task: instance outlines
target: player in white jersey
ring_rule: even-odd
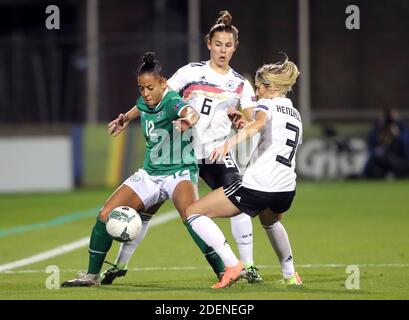
[[[285,62],[265,65],[258,70],[255,78],[258,100],[254,113],[254,120],[246,124],[244,120],[234,119],[236,126],[244,128],[222,145],[216,148],[210,155],[210,159],[218,159],[224,156],[239,143],[260,132],[260,138],[257,148],[253,153],[242,181],[238,181],[213,191],[190,206],[187,210],[188,222],[192,228],[207,244],[213,248],[222,259],[226,267],[224,277],[212,288],[221,288],[228,287],[242,276],[245,272],[243,263],[239,261],[226,241],[224,235],[218,227],[211,219],[217,217],[232,217],[243,211],[254,218],[257,214],[276,253],[278,245],[289,249],[283,258],[279,256],[283,271],[283,278],[282,282],[288,285],[302,285],[301,279],[294,269],[291,249],[287,234],[283,234],[281,238],[282,243],[277,242],[272,236],[273,230],[278,226],[283,215],[291,206],[295,193],[296,186],[295,159],[296,149],[301,142],[302,132],[302,124],[300,114],[292,105],[286,94],[294,84],[299,74],[297,66],[286,58]]]
[[[229,63],[238,45],[238,31],[231,23],[232,16],[225,10],[207,35],[207,45],[210,52],[210,60],[206,62],[191,63],[179,69],[168,81],[168,86],[173,90],[181,93],[185,102],[194,107],[200,115],[200,119],[193,131],[193,144],[199,167],[199,173],[201,177],[212,189],[216,189],[224,185],[228,185],[241,180],[241,174],[231,154],[225,155],[222,160],[215,163],[208,160],[212,150],[229,136],[232,124],[228,117],[227,113],[230,108],[236,109],[240,105],[246,116],[251,117],[251,109],[255,107],[255,93],[250,83],[230,67]],[[232,218],[231,222],[232,232],[237,244],[241,258],[246,265],[247,270],[246,277],[250,283],[263,281],[253,261],[253,243],[251,218],[244,213]],[[141,241],[134,241],[122,245],[115,265],[103,274],[104,279],[101,284],[110,284],[116,277],[118,268],[125,268],[133,252]],[[199,246],[218,278],[222,277],[225,267],[222,261],[212,248],[203,243],[203,246]],[[196,237],[189,224],[185,224],[194,239]]]
[[[237,109],[239,103],[243,110],[255,107],[255,94],[250,82],[229,67],[227,71],[223,74],[214,70],[212,60],[196,63],[191,63],[179,69],[168,81],[168,86],[173,90],[182,94],[184,100],[194,107],[201,116],[200,120],[193,129],[193,146],[195,151],[196,157],[204,163],[214,149],[229,136],[232,124],[228,117],[228,111],[232,108]]]
[[[231,17],[225,13],[224,23],[218,22],[209,32],[207,45],[211,56],[209,61],[189,64],[181,68],[168,80],[168,84],[171,89],[181,93],[184,100],[192,106],[201,116],[199,121],[193,129],[193,145],[198,162],[200,177],[214,190],[225,185],[241,180],[241,173],[231,152],[218,161],[214,162],[208,159],[214,148],[227,139],[231,131],[232,124],[228,116],[228,111],[239,106],[250,116],[256,102],[254,90],[248,80],[236,72],[228,65],[238,43],[237,34],[231,24]],[[243,213],[231,219],[231,229],[242,260],[245,264],[247,270],[246,277],[249,283],[263,281],[254,264],[253,255],[253,242],[251,217]],[[203,252],[216,274],[222,274],[225,267],[213,252]]]
[[[261,98],[258,102],[254,112],[260,111],[266,113],[267,120],[275,119],[272,121],[267,121],[264,127],[264,131],[259,142],[258,147],[251,157],[249,163],[248,167],[244,175],[242,185],[247,188],[267,192],[281,192],[294,191],[296,183],[295,162],[295,154],[298,143],[301,143],[302,137],[302,131],[301,118],[299,112],[294,108],[290,99],[281,97],[276,97],[272,99]],[[277,154],[275,161],[271,161],[271,154]]]
[[[194,107],[201,116],[193,131],[193,145],[198,162],[200,176],[213,190],[225,185],[241,180],[241,174],[232,154],[228,154],[217,162],[209,161],[209,156],[215,147],[227,139],[231,131],[232,124],[228,117],[228,111],[239,106],[250,116],[256,102],[254,90],[248,80],[233,70],[229,65],[238,44],[238,30],[231,24],[232,16],[225,10],[216,23],[210,30],[207,36],[207,46],[210,52],[210,61],[191,63],[181,68],[167,81],[170,88],[181,93],[184,100]],[[251,283],[263,281],[254,264],[253,255],[253,247],[252,222],[248,215],[243,213],[231,219],[231,229],[241,257],[247,268],[246,279]],[[223,274],[225,268],[219,257],[213,251],[209,252],[202,251],[217,275]]]

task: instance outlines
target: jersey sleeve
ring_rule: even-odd
[[[167,80],[167,84],[173,91],[180,92],[189,82],[189,76],[191,72],[191,68],[190,65],[185,65],[185,66],[177,70],[177,71],[171,78]]]
[[[180,118],[180,114],[184,108],[188,106],[189,105],[185,102],[179,97],[176,97],[169,100],[167,107],[171,116],[172,120]]]
[[[241,108],[244,109],[248,108],[253,107],[256,105],[256,100],[255,93],[252,86],[248,80],[245,80],[242,94],[240,101]]]
[[[269,104],[267,99],[259,99],[261,100],[257,101],[256,107],[254,109],[254,116],[256,112],[261,111],[267,114],[269,121],[271,118],[272,110],[270,110],[271,108],[270,104]]]
[[[140,109],[140,105],[142,104],[143,100],[142,96],[139,96],[136,102],[135,106],[136,106],[139,111]]]

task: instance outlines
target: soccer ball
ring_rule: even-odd
[[[113,239],[122,242],[126,242],[134,240],[140,232],[142,227],[142,222],[139,214],[132,208],[126,206],[122,206],[116,208],[110,212],[106,222],[106,228],[107,232],[111,235]]]

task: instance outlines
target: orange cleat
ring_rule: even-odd
[[[246,271],[245,267],[241,261],[239,261],[237,265],[234,266],[229,268],[227,266],[225,272],[221,280],[212,286],[213,289],[217,289],[230,287],[233,284],[245,275]]]

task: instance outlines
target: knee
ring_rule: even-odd
[[[185,222],[187,219],[188,218],[187,213],[187,209],[183,210],[179,210],[179,214],[183,222]]]
[[[184,216],[187,220],[187,218],[195,213],[195,206],[196,205],[192,204],[191,205],[187,207],[184,211]]]
[[[260,214],[259,217],[261,223],[264,228],[270,228],[276,225],[282,218],[282,214],[276,214],[272,213],[274,214]]]
[[[104,221],[104,223],[107,219],[110,213],[110,210],[104,206],[104,207],[99,210],[98,215],[100,221]]]

